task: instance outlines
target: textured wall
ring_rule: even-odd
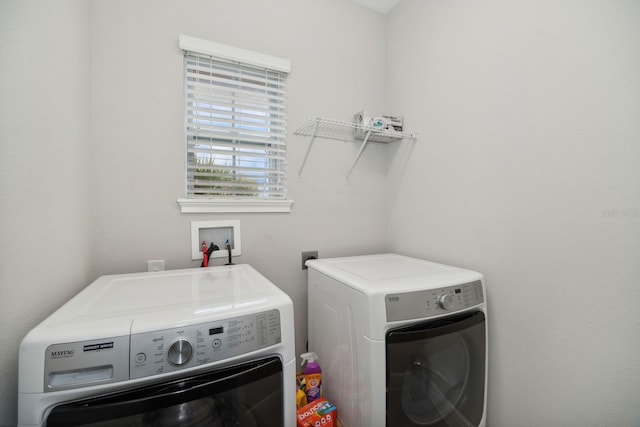
[[[389,15],[389,99],[422,134],[413,151],[396,150],[394,164],[404,164],[403,173],[391,177],[390,229],[394,250],[478,270],[486,275],[488,289],[490,356],[488,425],[492,427],[557,426],[640,426],[640,366],[637,359],[640,348],[640,262],[640,25],[640,3],[632,1],[441,1],[405,0]]]
[[[306,339],[306,273],[300,269],[300,251],[316,249],[324,256],[379,252],[387,245],[385,200],[386,146],[373,146],[364,154],[347,187],[343,178],[358,147],[352,143],[325,141],[316,143],[301,183],[295,179],[309,140],[291,135],[311,115],[347,120],[363,108],[378,110],[384,106],[386,82],[384,16],[346,1],[172,1],[4,1],[0,3],[1,136],[0,181],[3,206],[1,212],[0,303],[3,329],[0,338],[5,351],[0,359],[3,384],[0,388],[0,425],[15,425],[18,345],[25,333],[90,281],[103,274],[144,271],[147,259],[165,259],[168,269],[198,266],[190,257],[190,220],[241,219],[243,255],[234,261],[251,264],[289,294],[295,303],[297,351],[303,351]],[[182,56],[177,44],[180,33],[290,59],[294,68],[289,81],[289,197],[295,201],[292,214],[180,215],[176,200],[184,196],[183,162],[184,158]]]
[[[243,254],[234,262],[251,264],[290,295],[294,302],[298,353],[304,349],[306,338],[306,273],[300,267],[302,251],[317,249],[321,256],[378,252],[387,245],[385,185],[387,146],[373,146],[365,152],[348,186],[344,178],[358,145],[339,141],[317,140],[300,183],[295,179],[309,140],[291,134],[312,115],[347,120],[362,108],[379,109],[384,105],[386,80],[384,16],[343,0],[326,2],[290,0],[262,1],[124,1],[94,2],[93,6],[92,39],[92,145],[93,232],[96,275],[145,270],[147,259],[165,259],[168,269],[200,266],[190,259],[190,221],[240,219]],[[288,89],[288,166],[289,198],[295,201],[291,214],[180,214],[176,199],[184,197],[183,76],[182,54],[178,47],[179,33],[292,60]]]
[[[17,395],[18,344],[27,331],[85,286],[90,276],[89,215],[90,55],[90,8],[88,2],[63,0],[54,2],[32,1],[0,1],[0,326],[0,346],[5,350],[0,353],[0,426],[10,426],[16,423]]]

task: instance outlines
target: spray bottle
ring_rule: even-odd
[[[304,374],[306,389],[307,402],[310,403],[321,397],[321,392],[322,372],[319,363],[317,362],[318,358],[317,354],[313,352],[301,354],[302,365],[306,364]]]

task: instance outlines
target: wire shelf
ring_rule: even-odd
[[[310,137],[310,141],[303,161],[300,167],[298,175],[298,181],[302,180],[302,173],[309,156],[312,147],[316,137],[344,141],[361,141],[361,145],[351,167],[346,175],[347,184],[351,174],[362,154],[365,148],[369,142],[380,143],[387,143],[399,141],[406,139],[417,140],[417,134],[414,134],[387,129],[380,129],[356,123],[316,117],[313,117],[308,120],[293,133],[296,135]]]
[[[317,137],[345,141],[363,141],[370,131],[369,142],[386,143],[395,142],[407,138],[416,139],[415,135],[409,133],[386,129],[378,129],[360,124],[316,117],[313,117],[308,120],[294,132],[294,135]]]

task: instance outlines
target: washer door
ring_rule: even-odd
[[[462,315],[388,331],[386,340],[387,380],[387,426],[428,426],[432,427],[457,426],[478,426],[483,414],[484,405],[485,361],[485,318],[482,312]]]
[[[166,408],[155,410],[146,413],[142,416],[143,426],[166,427],[217,427],[238,426],[257,427],[256,421],[248,407],[239,400],[219,397],[216,398],[210,397],[171,406]]]
[[[283,380],[282,363],[277,356],[261,360],[220,369],[139,388],[63,404],[55,407],[47,417],[46,427],[164,427],[234,427],[239,426],[258,427],[284,424]]]

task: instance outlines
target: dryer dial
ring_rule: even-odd
[[[438,297],[438,303],[440,307],[446,310],[450,310],[452,308],[454,301],[453,302],[453,297],[449,294],[443,294]]]
[[[188,362],[191,358],[193,353],[193,348],[191,343],[185,338],[179,338],[171,344],[168,350],[167,355],[168,360],[171,364],[175,366],[179,366],[184,364]]]

